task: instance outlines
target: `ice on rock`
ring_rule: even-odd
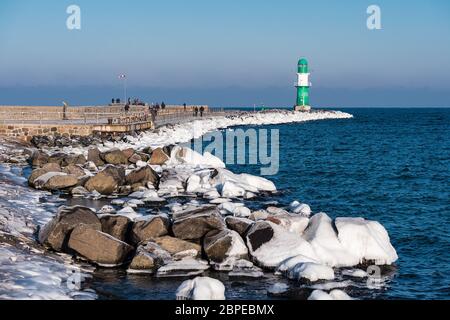
[[[331,218],[324,213],[318,213],[311,218],[308,226],[303,235],[304,239],[309,242],[319,258],[321,263],[331,266],[341,267],[346,266],[352,266],[357,265],[360,261],[359,257],[351,251],[346,250],[345,248],[339,240],[337,235],[333,227]]]
[[[106,205],[102,207],[99,211],[100,214],[115,214],[116,212],[116,211],[113,206],[108,205]]]
[[[309,257],[299,254],[301,255],[294,256],[287,259],[280,264],[277,269],[277,273],[283,273],[281,274],[287,273],[287,272],[298,264],[305,263],[318,263],[318,261]]]
[[[270,221],[275,222],[279,225],[283,227],[290,232],[297,233],[295,234],[302,235],[304,231],[307,227],[310,220],[306,217],[296,215],[286,214],[281,214],[274,216],[266,218]]]
[[[229,202],[233,201],[232,200],[227,198],[215,198],[217,199],[213,199],[208,202],[211,204],[221,204]]]
[[[267,289],[268,293],[275,294],[280,294],[288,291],[289,290],[289,286],[287,284],[283,283],[276,283]]]
[[[309,297],[308,300],[354,300],[343,291],[338,289],[334,289],[336,290],[332,290],[329,294],[321,290],[314,290]]]
[[[197,277],[191,280],[187,280],[182,283],[177,290],[176,295],[176,300],[225,300],[225,288],[223,284],[219,280],[208,277]]]
[[[342,270],[342,275],[348,276],[356,278],[364,278],[368,276],[367,272],[363,270],[359,269],[354,269],[350,270]]]
[[[329,111],[314,113],[310,113],[287,111],[275,111],[271,112],[244,114],[234,117],[222,117],[216,116],[212,119],[206,116],[200,120],[186,122],[164,126],[155,131],[145,131],[136,136],[127,136],[126,140],[115,142],[104,142],[104,146],[99,146],[100,151],[103,152],[109,149],[114,148],[125,149],[131,147],[138,150],[149,146],[153,148],[188,142],[193,138],[197,138],[209,132],[222,128],[240,125],[251,125],[274,124],[313,121],[325,119],[335,119],[352,118],[352,114],[336,111]],[[74,147],[67,147],[65,151],[79,154],[85,151]]]
[[[293,201],[289,206],[291,212],[302,215],[302,216],[309,217],[311,214],[311,209],[309,205],[305,204],[303,204],[297,201]]]
[[[40,176],[36,179],[34,181],[35,188],[38,189],[42,188],[50,179],[56,176],[67,176],[67,174],[66,173],[58,172],[49,172]]]
[[[245,197],[246,192],[257,193],[263,191],[268,191],[272,192],[276,191],[276,187],[270,180],[260,177],[247,174],[235,174],[230,171],[226,169],[217,169],[217,173],[212,180],[212,185],[218,188],[219,190],[222,189],[222,195],[223,193],[223,189],[226,183],[230,183],[230,187],[238,188],[242,190],[238,196]]]
[[[215,189],[208,191],[203,194],[204,197],[208,199],[215,199],[220,198],[220,196],[219,192]]]
[[[189,165],[196,167],[217,168],[224,168],[225,166],[222,160],[208,152],[205,152],[203,155],[187,147],[175,146],[172,151],[170,158],[166,163],[166,165],[171,166],[175,166],[180,164]]]
[[[227,181],[223,184],[221,194],[222,192],[222,197],[227,198],[233,198],[242,197],[245,195],[246,191],[245,189],[234,183],[230,181]]]
[[[218,208],[223,215],[233,215],[237,217],[246,217],[250,216],[251,212],[247,207],[245,207],[243,203],[225,202],[221,204],[219,204]]]
[[[344,249],[353,254],[356,255],[360,264],[364,261],[373,261],[379,265],[389,265],[395,262],[398,258],[396,251],[391,244],[389,236],[386,230],[379,222],[366,220],[362,218],[337,218],[335,221],[335,225],[338,232],[338,238]]]
[[[311,262],[301,263],[297,264],[293,267],[287,270],[287,276],[289,279],[293,279],[297,280],[306,279],[313,282],[320,280],[333,280],[335,276],[334,271],[331,267]]]
[[[209,265],[207,261],[199,260],[189,257],[186,258],[181,260],[177,260],[169,263],[159,268],[157,272],[157,277],[178,277],[178,276],[182,277],[196,275],[203,273],[205,270],[209,269]]]
[[[237,217],[245,218],[250,216],[251,214],[251,210],[248,208],[244,206],[240,206],[242,207],[237,207],[233,212],[234,216]]]
[[[192,174],[187,181],[186,193],[187,192],[192,193],[199,189],[201,186],[200,184],[201,180],[201,179],[198,175]]]
[[[315,260],[320,261],[317,257],[311,245],[299,235],[288,231],[282,227],[270,222],[264,221],[266,222],[257,222],[252,228],[247,235],[247,242],[250,252],[254,259],[260,266],[270,268],[276,268],[282,262],[289,258],[299,255],[303,255]],[[268,238],[271,234],[270,240],[261,244],[259,238]],[[251,244],[255,244],[256,248]]]
[[[132,220],[136,219],[143,216],[141,214],[137,213],[136,212],[133,208],[129,207],[126,207],[122,209],[118,211],[117,210],[117,215],[119,215],[127,217],[131,219]]]
[[[267,191],[272,192],[276,191],[276,188],[273,182],[269,180],[262,177],[255,176],[247,174],[241,174],[239,175],[238,176],[240,181],[248,185],[255,187],[260,191]]]

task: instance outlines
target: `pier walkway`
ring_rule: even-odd
[[[105,133],[116,134],[153,129],[165,125],[178,123],[200,119],[200,115],[194,116],[194,106],[185,107],[172,105],[159,110],[154,120],[147,106],[131,106],[129,110],[125,112],[123,106],[70,107],[65,108],[61,107],[15,106],[0,106],[0,135],[18,137],[29,141],[33,135],[59,134],[69,135],[89,135],[97,133]],[[204,106],[203,118],[224,115],[230,113],[218,108],[211,108]]]

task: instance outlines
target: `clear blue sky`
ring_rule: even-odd
[[[74,103],[101,102],[93,87],[103,87],[99,91],[109,96],[121,96],[120,85],[117,75],[123,73],[127,74],[131,93],[155,101],[161,98],[178,103],[183,99],[199,103],[203,94],[206,102],[215,105],[261,103],[283,105],[293,103],[295,98],[294,85],[297,59],[302,56],[307,57],[311,64],[314,100],[319,104],[338,103],[344,105],[363,105],[378,104],[379,94],[392,95],[392,99],[384,104],[415,105],[450,105],[450,1],[373,1],[357,0],[353,1],[227,0],[106,1],[78,0],[67,1],[1,0],[0,5],[0,104],[29,102],[33,99],[47,102],[40,94],[48,93],[49,104],[67,95]],[[372,4],[380,5],[382,12],[382,30],[369,31],[366,27],[366,8]],[[75,3],[81,7],[81,31],[69,31],[66,27],[66,7]]]

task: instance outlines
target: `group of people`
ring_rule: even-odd
[[[199,109],[198,106],[195,106],[193,110],[193,116],[196,117],[199,115],[200,112],[200,117],[203,117],[203,114],[205,110],[204,106],[201,106]]]

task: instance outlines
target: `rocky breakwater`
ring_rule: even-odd
[[[235,174],[227,170],[221,160],[208,153],[202,155],[186,147],[175,146],[155,149],[112,149],[102,152],[95,148],[88,149],[85,155],[35,152],[29,160],[35,168],[29,178],[30,186],[58,192],[64,192],[72,196],[108,200],[109,204],[97,210],[84,207],[62,207],[54,218],[39,230],[39,242],[49,249],[68,253],[97,265],[109,267],[120,266],[133,273],[141,273],[161,277],[190,276],[199,275],[210,269],[225,272],[230,276],[259,278],[270,272],[304,283],[333,281],[338,270],[370,265],[392,265],[397,259],[397,254],[391,243],[387,232],[381,224],[361,218],[331,218],[325,213],[312,213],[309,205],[296,201],[286,206],[265,206],[259,200],[277,191],[275,185],[267,179],[246,174]],[[366,272],[355,268],[359,275]]]

